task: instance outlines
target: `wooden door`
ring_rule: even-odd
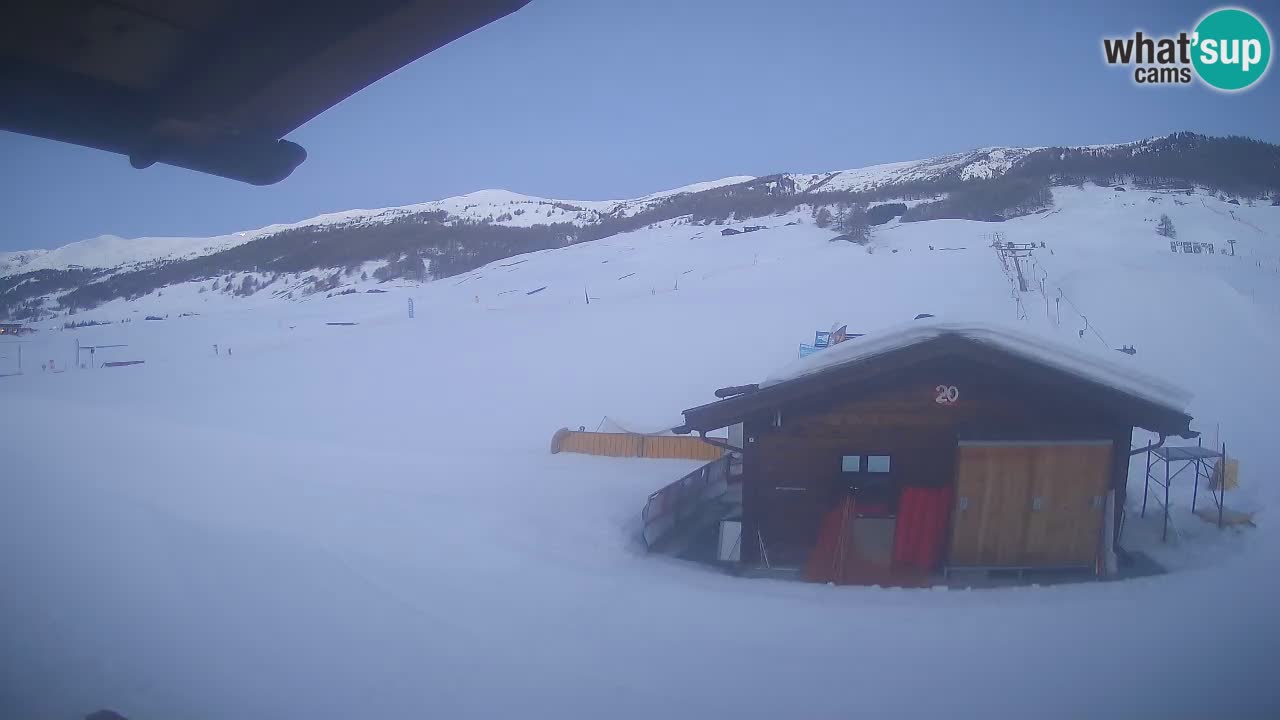
[[[1103,522],[1101,498],[1105,496],[1110,473],[1111,445],[1109,441],[1044,444],[1009,443],[965,444],[958,448],[957,486],[949,564],[956,566],[1034,567],[1039,566],[1088,566],[1094,562]]]
[[[959,450],[955,517],[950,559],[952,565],[985,566],[1011,565],[1019,560],[1025,539],[1030,488],[1028,482],[1031,465],[1031,453],[1028,447],[978,446],[961,446]]]
[[[1103,526],[1104,503],[1108,484],[1112,448],[1108,441],[1089,444],[1058,445],[1036,448],[1032,458],[1031,489],[1032,510],[1029,517],[1024,558],[1027,565],[1054,566],[1081,566],[1094,564]]]
[[[760,465],[760,474],[755,481],[759,484],[759,530],[768,552],[770,565],[779,566],[802,566],[816,542],[819,527],[826,512],[831,509],[829,478],[819,477],[816,468],[788,455],[769,455]]]

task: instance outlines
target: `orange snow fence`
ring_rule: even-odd
[[[614,457],[631,457],[667,459],[686,459],[708,461],[717,459],[724,454],[723,448],[704,442],[697,437],[669,435],[646,435],[631,433],[604,433],[584,431],[571,431],[564,427],[554,434],[551,445],[551,453],[567,452]]]

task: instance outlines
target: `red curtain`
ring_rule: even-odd
[[[952,490],[949,486],[935,488],[907,487],[902,490],[895,531],[893,561],[895,567],[904,567],[927,571],[933,570],[941,559],[950,518]]]

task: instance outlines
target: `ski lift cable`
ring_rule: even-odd
[[[1099,331],[1069,298],[1061,286],[1053,283],[1046,268],[1038,261],[1034,255],[1028,255],[1033,269],[1032,273],[1034,279],[1037,271],[1044,275],[1044,283],[1051,285],[1057,290],[1060,298],[1066,301],[1069,307],[1079,318],[1085,322],[1085,329],[1090,330],[1100,343],[1107,348],[1111,347]],[[1002,261],[1002,269],[1012,286],[1016,288],[1016,282],[1010,269]],[[1018,303],[1020,312],[1020,319],[1025,319],[1024,309],[1015,289],[1013,293]],[[1047,309],[1047,296],[1046,298],[1046,311]]]
[[[1097,339],[1106,347],[1110,348],[1110,346],[1100,332],[1088,319],[1071,300],[1059,285],[1053,284],[1058,292],[1060,298],[1066,301],[1071,310],[1077,314],[1085,323],[1086,329],[1091,330]],[[1032,260],[1033,266],[1039,269],[1044,274],[1046,283],[1052,284],[1048,272],[1039,261],[1032,255]]]

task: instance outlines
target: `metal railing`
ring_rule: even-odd
[[[647,549],[652,550],[658,542],[681,529],[698,515],[699,508],[706,502],[714,500],[725,493],[729,479],[731,454],[725,455],[706,464],[650,495],[642,513],[643,529],[642,534]]]

